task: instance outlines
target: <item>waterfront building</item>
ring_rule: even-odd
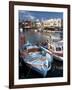
[[[64,25],[62,25],[63,23],[62,24],[62,19],[58,18],[59,19],[52,19],[44,20],[43,23],[44,28],[52,28],[50,27],[55,28],[57,27],[60,28]]]
[[[27,29],[32,28],[32,22],[30,21],[22,21],[19,25],[19,27],[24,29],[25,27]]]
[[[38,28],[40,31],[41,27],[41,23],[37,18],[36,23],[37,30]]]

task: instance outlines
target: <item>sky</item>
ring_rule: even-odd
[[[57,18],[55,19],[59,18],[63,19],[63,12],[49,12],[35,11],[31,11],[19,10],[19,19],[20,21],[25,20],[40,20],[38,21],[49,19],[54,19]]]

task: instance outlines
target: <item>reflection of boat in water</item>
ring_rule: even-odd
[[[48,44],[48,48],[49,52],[51,52],[53,54],[54,58],[58,59],[59,60],[63,60],[63,41],[61,40],[62,41],[58,41],[50,44],[49,42]]]
[[[26,48],[28,55],[27,53],[26,57],[23,58],[25,59],[23,59],[26,64],[28,64],[29,67],[34,70],[38,72],[44,76],[46,76],[48,70],[49,71],[51,69],[51,65],[52,61],[53,60],[51,55],[41,48],[35,45],[32,45],[28,42],[29,43],[25,44],[25,50]]]

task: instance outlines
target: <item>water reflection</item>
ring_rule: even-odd
[[[36,31],[29,29],[31,30],[25,30],[24,34],[26,38],[26,41],[30,41],[28,42],[33,43],[44,41],[45,41],[49,40],[49,42],[51,38],[53,41],[57,40],[57,41],[62,39],[62,32],[53,32],[55,33],[52,32],[48,33],[50,32],[43,33],[45,32],[34,32]]]

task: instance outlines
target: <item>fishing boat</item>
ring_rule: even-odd
[[[52,55],[53,53],[54,58],[58,59],[59,60],[63,60],[63,40],[55,42],[51,43],[48,43],[48,47],[49,53],[50,51]]]
[[[23,61],[24,59],[24,62],[28,65],[30,69],[32,69],[36,71],[45,77],[47,73],[51,68],[51,64],[53,59],[51,55],[44,50],[42,48],[35,45],[33,45],[28,42],[29,43],[25,44],[25,49],[26,47],[25,52],[26,53],[27,53],[28,54],[24,54],[27,56],[24,56]],[[26,51],[27,51],[28,52],[26,52]]]

